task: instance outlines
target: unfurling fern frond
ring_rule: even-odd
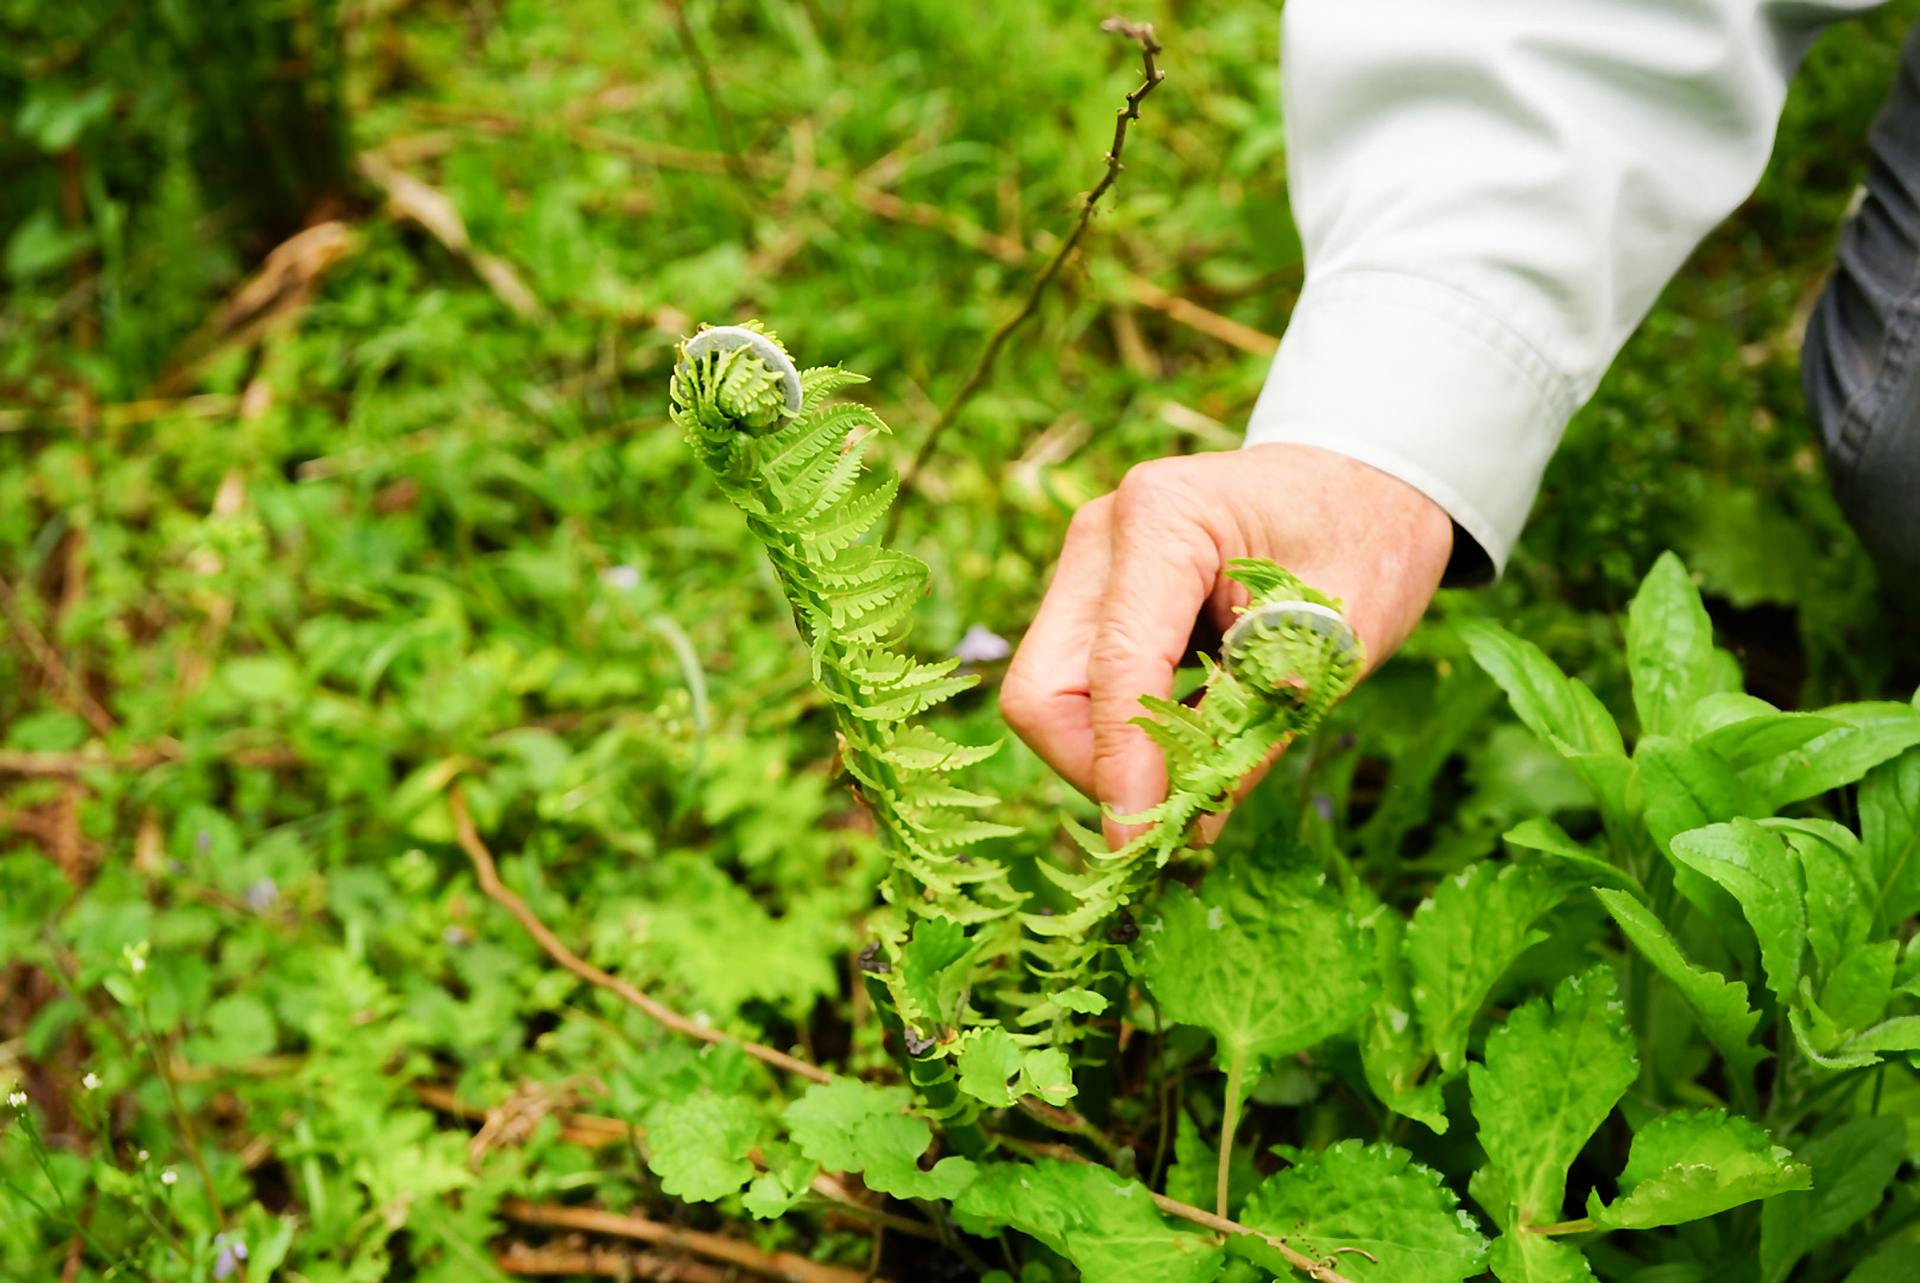
[[[1109,852],[1096,834],[1075,833],[1086,855],[1085,872],[1050,871],[1050,877],[1074,894],[1078,905],[1068,914],[1022,915],[1027,928],[1042,940],[1030,950],[1063,987],[1081,984],[1107,940],[1100,930],[1151,885],[1157,872],[1192,841],[1197,822],[1231,807],[1236,784],[1278,748],[1315,728],[1330,707],[1350,690],[1364,669],[1364,649],[1340,612],[1341,602],[1318,592],[1270,561],[1248,559],[1230,562],[1227,574],[1248,588],[1252,598],[1224,639],[1224,666],[1206,661],[1205,696],[1196,708],[1150,696],[1141,701],[1151,715],[1135,720],[1164,751],[1170,785],[1166,799],[1144,813],[1122,819],[1149,826],[1120,849]]]
[[[893,479],[859,490],[867,435],[888,431],[876,414],[860,404],[822,405],[826,395],[865,379],[840,369],[797,370],[773,334],[753,325],[707,329],[683,344],[671,387],[671,412],[722,491],[745,515],[767,552],[811,655],[815,680],[828,697],[841,739],[842,761],[873,817],[894,866],[885,897],[908,917],[880,933],[889,953],[889,986],[916,1042],[950,1042],[959,1032],[905,989],[911,921],[975,924],[1006,920],[1020,902],[1002,865],[968,849],[984,840],[1018,831],[971,818],[968,812],[995,800],[955,788],[944,776],[994,751],[955,744],[905,721],[974,684],[976,677],[954,675],[956,661],[921,663],[897,649],[914,605],[926,590],[928,568],[908,555],[858,542],[886,511],[898,485]]]

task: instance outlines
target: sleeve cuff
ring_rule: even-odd
[[[1249,424],[1245,444],[1285,443],[1315,445],[1358,460],[1405,481],[1433,499],[1487,555],[1497,577],[1522,530],[1546,464],[1577,404],[1570,382],[1520,336],[1463,295],[1441,284],[1392,272],[1350,271],[1308,286],[1299,300]]]

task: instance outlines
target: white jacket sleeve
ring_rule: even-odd
[[[1282,65],[1290,192],[1306,255],[1306,283],[1250,422],[1247,443],[1294,442],[1327,447],[1398,476],[1437,501],[1502,569],[1564,427],[1690,250],[1753,189],[1766,163],[1790,75],[1823,22],[1873,7],[1872,0],[1289,0],[1284,10]]]

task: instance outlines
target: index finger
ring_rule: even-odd
[[[1144,731],[1130,722],[1144,713],[1141,695],[1170,696],[1175,668],[1184,656],[1194,623],[1214,588],[1221,560],[1218,545],[1197,516],[1191,495],[1176,481],[1167,481],[1143,468],[1130,473],[1116,493],[1111,544],[1112,563],[1088,666],[1094,748],[1093,780],[1097,796],[1119,816],[1137,815],[1165,799],[1167,783],[1164,755]],[[1140,830],[1108,820],[1109,843],[1123,841]]]

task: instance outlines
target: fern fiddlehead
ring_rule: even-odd
[[[959,745],[907,720],[976,683],[977,676],[955,674],[959,661],[919,662],[899,650],[913,604],[926,591],[927,566],[906,554],[859,542],[892,504],[897,480],[858,489],[871,434],[888,430],[873,410],[856,403],[824,405],[826,396],[865,379],[836,367],[797,371],[776,337],[755,325],[706,329],[685,344],[671,385],[671,412],[724,494],[741,510],[766,550],[810,652],[815,681],[831,702],[841,742],[841,760],[872,811],[894,865],[886,897],[904,913],[971,925],[1008,917],[1019,900],[998,862],[968,855],[968,846],[1016,831],[976,819],[970,812],[995,800],[954,787],[946,773],[982,759],[996,748]]]
[[[956,744],[908,721],[977,680],[954,672],[958,661],[918,662],[898,649],[914,602],[926,589],[928,569],[915,558],[862,541],[896,497],[895,478],[859,489],[866,443],[886,425],[863,404],[825,405],[826,396],[865,379],[836,367],[799,372],[773,334],[752,324],[705,329],[683,344],[671,387],[671,413],[726,496],[742,511],[769,557],[810,653],[815,681],[832,703],[845,767],[872,813],[894,868],[883,894],[907,919],[881,927],[887,986],[913,1056],[939,1056],[957,1047],[967,999],[931,998],[925,978],[1016,947],[1015,932],[967,937],[960,927],[1012,927],[1021,900],[1001,864],[967,848],[1014,831],[970,814],[994,800],[957,788],[945,776],[995,751]],[[1245,559],[1228,570],[1252,595],[1227,637],[1224,665],[1208,664],[1204,700],[1195,708],[1149,696],[1140,724],[1165,752],[1170,786],[1165,800],[1133,820],[1148,827],[1121,849],[1109,851],[1097,835],[1069,824],[1086,855],[1080,871],[1039,864],[1075,901],[1067,913],[1017,913],[1043,991],[999,995],[1021,1013],[1022,1043],[1070,1042],[1085,1031],[1074,1018],[1099,1008],[1082,987],[1095,979],[1109,924],[1152,885],[1159,871],[1192,841],[1197,820],[1230,807],[1235,784],[1281,745],[1311,730],[1358,678],[1365,657],[1339,605],[1271,562]],[[914,1077],[923,1088],[947,1082],[930,1068]]]

